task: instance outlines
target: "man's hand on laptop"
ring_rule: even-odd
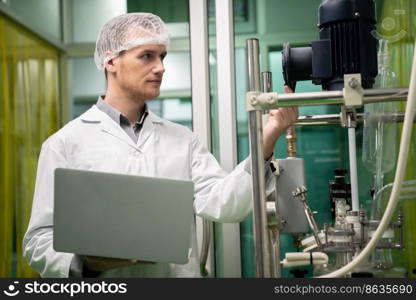
[[[97,272],[101,272],[106,271],[112,269],[123,267],[131,265],[142,264],[155,264],[155,262],[151,262],[132,259],[124,259],[112,258],[102,257],[90,256],[86,256],[85,259],[84,263],[84,267],[91,271]]]

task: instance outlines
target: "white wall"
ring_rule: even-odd
[[[26,0],[9,0],[7,3],[21,18],[25,20],[38,30],[46,34],[59,40],[61,36],[60,9],[59,0],[34,0],[30,1]]]
[[[87,97],[100,94],[105,92],[105,80],[104,73],[98,70],[94,62],[93,57],[77,57],[71,59],[72,97]],[[174,92],[184,92],[188,91],[190,96],[191,81],[190,70],[190,60],[188,52],[174,52],[168,54],[165,59],[164,64],[166,69],[161,88],[161,92],[167,93]]]
[[[91,42],[95,42],[98,34],[102,26],[110,19],[114,17],[127,12],[127,0],[72,0],[73,26],[72,30],[73,34],[73,42],[82,43]]]
[[[166,69],[161,87],[161,92],[179,91],[188,90],[190,96],[191,84],[190,57],[189,52],[170,52],[166,57],[164,63],[165,69]]]
[[[71,59],[70,66],[71,70],[72,94],[73,97],[84,97],[97,96],[105,92],[105,78],[104,73],[98,70],[92,57],[77,57]]]

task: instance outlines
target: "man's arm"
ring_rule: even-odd
[[[43,277],[68,277],[69,269],[73,255],[69,253],[56,252],[53,248],[53,198],[54,176],[54,170],[58,167],[66,167],[67,163],[64,154],[51,144],[58,144],[57,140],[50,138],[43,144],[38,163],[36,182],[33,202],[32,207],[32,213],[28,229],[25,235],[23,243],[24,254],[30,266],[38,272]]]

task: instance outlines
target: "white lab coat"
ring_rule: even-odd
[[[78,258],[74,254],[57,252],[52,248],[53,232],[53,203],[54,171],[57,167],[82,169],[117,173],[164,177],[177,179],[192,180],[195,186],[194,213],[210,220],[224,222],[239,222],[247,216],[252,207],[250,170],[249,161],[244,161],[229,174],[222,170],[212,154],[208,152],[195,135],[187,128],[160,118],[150,112],[145,121],[136,145],[120,126],[95,105],[78,118],[70,122],[44,142],[39,159],[32,213],[29,226],[24,239],[24,254],[30,265],[44,277],[68,277],[72,260]],[[196,238],[196,230],[192,228],[189,263],[184,265],[164,264],[135,265],[103,272],[101,276],[119,277],[200,277]],[[74,215],[74,223],[78,220]]]

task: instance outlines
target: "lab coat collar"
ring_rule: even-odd
[[[99,109],[98,109],[96,105],[93,105],[92,107],[80,116],[80,119],[88,123],[97,123],[105,121],[103,120],[108,121],[109,117]],[[149,119],[152,123],[163,123],[163,119],[162,119],[149,110],[149,114],[145,120]]]
[[[134,148],[140,151],[146,140],[150,137],[154,130],[154,124],[162,124],[163,120],[150,111],[149,110],[149,114],[145,120],[136,145],[133,141],[121,127],[105,113],[103,112],[94,105],[90,109],[80,116],[81,120],[86,123],[95,123],[99,124],[104,132],[110,134]]]

